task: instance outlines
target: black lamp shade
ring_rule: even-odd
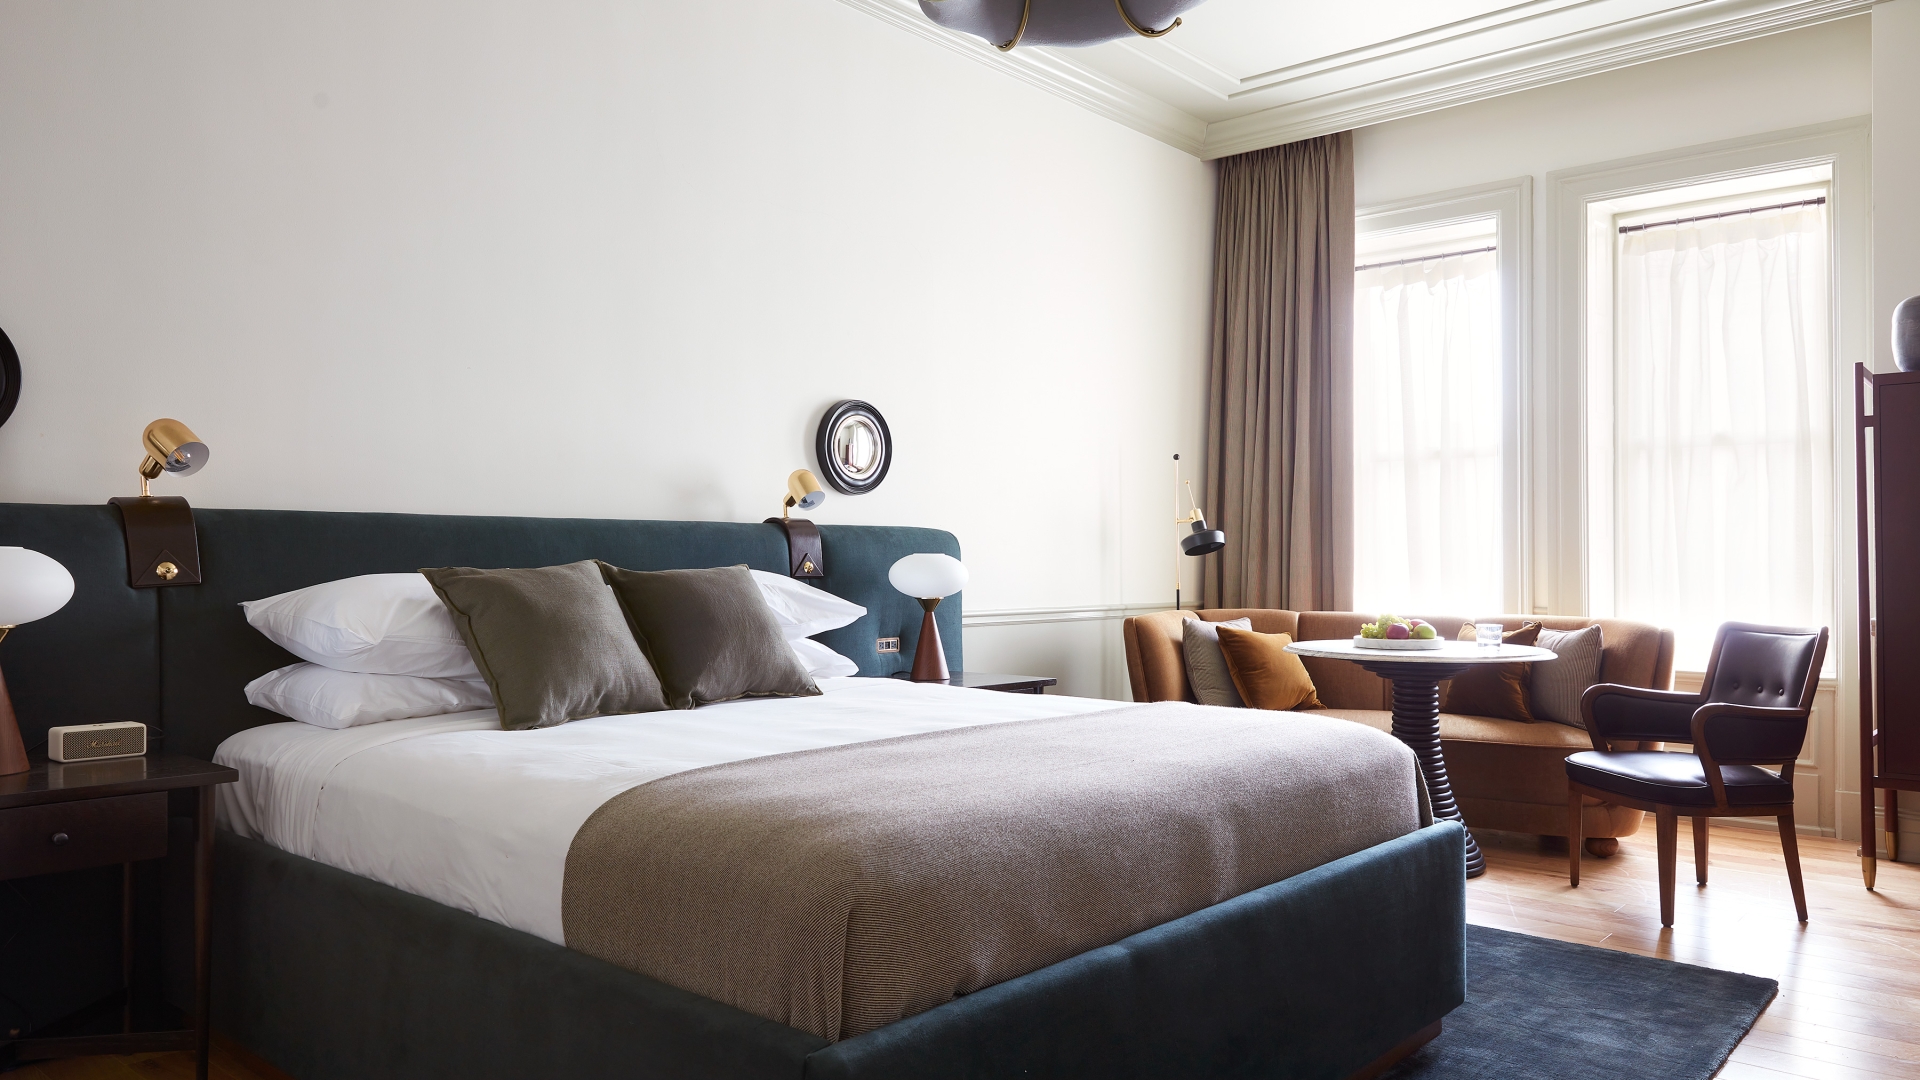
[[[1226,541],[1224,531],[1206,528],[1204,523],[1196,522],[1191,533],[1179,542],[1184,554],[1197,557],[1219,551],[1224,548]]]

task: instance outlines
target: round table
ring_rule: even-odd
[[[1390,680],[1393,686],[1392,733],[1414,750],[1424,775],[1434,818],[1464,822],[1450,786],[1439,737],[1439,683],[1476,665],[1521,662],[1545,662],[1558,658],[1554,651],[1530,646],[1481,646],[1472,642],[1445,642],[1441,648],[1425,650],[1395,650],[1360,647],[1351,639],[1295,642],[1286,650],[1301,656],[1352,661],[1366,670]],[[1465,834],[1466,877],[1484,874],[1484,859],[1469,830]]]

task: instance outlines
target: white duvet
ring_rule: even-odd
[[[222,742],[213,759],[240,772],[239,782],[217,788],[219,824],[238,834],[564,944],[560,900],[565,859],[575,832],[601,804],[628,788],[678,772],[760,756],[974,725],[1077,714],[1118,707],[1116,702],[1069,697],[1009,694],[887,679],[823,678],[821,697],[738,701],[688,710],[601,718],[533,731],[502,731],[492,710],[331,730],[290,722],[252,727]]]

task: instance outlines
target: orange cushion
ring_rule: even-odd
[[[1218,629],[1218,638],[1230,676],[1241,696],[1249,707],[1280,711],[1321,707],[1312,680],[1299,657],[1284,650],[1294,639],[1287,633],[1271,634],[1222,626]]]
[[[1530,708],[1529,685],[1530,662],[1511,663],[1475,666],[1452,678],[1442,705],[1442,712],[1531,722],[1535,720]],[[1518,628],[1503,633],[1505,644],[1535,646],[1541,625],[1530,620]],[[1458,639],[1462,641],[1476,640],[1476,626],[1469,622],[1461,628]]]

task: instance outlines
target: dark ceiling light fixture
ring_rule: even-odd
[[[931,21],[946,28],[980,37],[1004,52],[1022,44],[1081,47],[1134,36],[1158,38],[1181,24],[1178,14],[1199,5],[1204,0],[919,0],[921,10]]]

